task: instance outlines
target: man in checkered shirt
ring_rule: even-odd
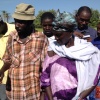
[[[2,80],[4,72],[8,69],[9,79],[10,77],[11,83],[11,89],[7,90],[6,91],[8,99],[13,100],[40,100],[40,70],[41,64],[45,56],[48,44],[47,39],[45,35],[39,32],[35,32],[35,30],[33,24],[33,23],[35,19],[34,13],[35,11],[34,7],[32,5],[28,4],[20,3],[22,4],[17,5],[14,13],[13,16],[15,23],[15,28],[16,30],[10,33],[8,40],[6,49],[5,53],[3,57],[4,65],[1,69],[0,72],[0,80]],[[9,80],[8,84],[10,82]]]

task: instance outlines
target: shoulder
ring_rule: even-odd
[[[13,24],[5,23],[7,24],[8,32],[7,30],[6,35],[8,35],[13,31],[15,30],[15,25]]]
[[[48,51],[47,53],[49,57],[52,57],[57,54],[53,51]]]
[[[17,31],[15,30],[13,31],[12,31],[9,33],[8,40],[16,39],[17,35]]]
[[[48,41],[48,38],[41,32],[36,32],[32,34],[33,39],[34,38],[37,38],[44,41]]]
[[[97,32],[94,28],[90,27],[87,28],[92,32],[96,32],[95,33]]]

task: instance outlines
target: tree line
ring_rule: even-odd
[[[92,12],[92,15],[89,25],[90,26],[94,28],[96,28],[97,23],[100,21],[100,12],[97,10],[95,10],[91,8]],[[41,28],[41,23],[40,19],[42,14],[47,11],[45,10],[40,10],[38,13],[34,22],[36,28]],[[6,11],[2,11],[1,14],[2,17],[4,21],[5,21],[9,22],[10,18],[11,18],[10,13],[9,13]],[[54,14],[55,15],[56,15],[56,11],[54,9],[50,10],[46,10]],[[75,17],[75,15],[77,12],[77,10],[75,10],[73,14]],[[15,22],[10,22],[13,23]]]

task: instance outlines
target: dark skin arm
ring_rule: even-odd
[[[74,31],[74,33],[73,34],[78,37],[81,38],[83,38],[83,34],[80,32]]]
[[[40,95],[40,100],[44,100],[45,98],[45,92],[42,91]]]
[[[46,93],[48,97],[48,100],[53,100],[52,93],[51,86],[49,86],[45,88]]]
[[[41,92],[40,99],[40,100],[44,100],[46,96],[47,98],[48,96],[48,100],[53,100],[52,93],[51,86],[49,86],[44,88],[43,88]]]
[[[5,62],[3,66],[0,70],[0,82],[1,82],[4,76],[4,72],[9,69],[11,64],[8,62],[6,62],[6,64]]]
[[[78,37],[82,39],[83,39],[83,35],[84,36],[81,32],[74,31],[74,33],[73,34]],[[86,42],[91,42],[93,40],[89,37],[84,39],[88,41]]]
[[[48,100],[53,100],[52,93],[51,86],[47,86],[49,87],[42,88],[41,97],[40,95],[40,100],[44,100],[46,95],[48,98]],[[56,54],[52,51],[49,51],[47,52],[50,57],[54,56]]]
[[[99,81],[99,79],[97,83],[95,86],[93,86],[90,88],[84,91],[78,96],[82,97],[78,100],[81,100],[85,98],[94,90],[97,85]]]
[[[85,90],[79,95],[80,99],[78,100],[83,100],[85,98],[94,90],[96,86],[92,86],[92,87],[86,90]]]

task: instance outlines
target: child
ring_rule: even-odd
[[[97,27],[97,35],[99,36],[92,41],[93,45],[95,45],[99,50],[100,48],[100,22],[98,22]]]

